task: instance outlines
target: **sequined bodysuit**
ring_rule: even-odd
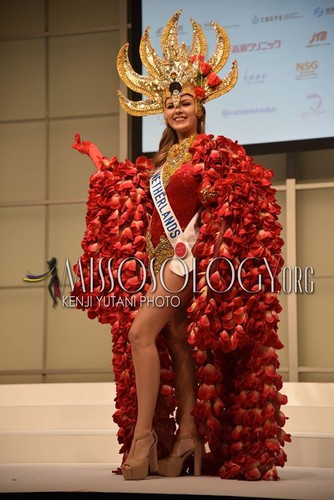
[[[199,196],[200,179],[196,178],[191,171],[190,165],[187,162],[191,159],[191,155],[188,150],[192,142],[196,139],[196,134],[179,143],[172,146],[169,152],[165,163],[163,167],[163,182],[169,202],[183,231],[199,209],[201,204]],[[154,207],[150,226],[147,232],[147,242],[149,258],[155,257],[154,268],[155,273],[159,271],[164,261],[174,255],[173,248],[166,235],[157,209]]]

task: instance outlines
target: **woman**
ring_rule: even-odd
[[[175,373],[177,374],[175,382],[176,394],[179,406],[179,420],[178,437],[172,450],[171,457],[180,457],[180,460],[170,458],[160,462],[159,474],[170,475],[179,475],[184,458],[190,452],[195,452],[196,464],[195,474],[199,475],[202,447],[198,439],[196,426],[192,412],[195,406],[195,367],[190,348],[185,339],[187,315],[186,311],[187,305],[192,295],[192,282],[190,278],[184,288],[185,278],[174,273],[170,268],[172,262],[167,262],[162,283],[157,272],[157,286],[154,292],[148,291],[148,296],[152,298],[162,296],[166,297],[167,290],[173,290],[173,297],[178,296],[180,300],[178,308],[170,307],[165,299],[165,306],[160,308],[147,305],[139,309],[129,333],[135,369],[138,404],[138,417],[134,433],[134,439],[130,454],[123,468],[123,474],[125,478],[137,478],[134,469],[137,460],[143,459],[148,455],[147,444],[154,443],[156,438],[150,434],[152,427],[153,418],[160,382],[160,365],[159,356],[156,345],[156,338],[162,329],[167,323],[171,322],[168,343]],[[169,135],[176,136],[179,144],[186,140],[195,136],[199,127],[199,119],[195,116],[196,107],[194,99],[190,94],[184,94],[181,98],[179,103],[174,106],[172,98],[167,98],[165,105],[165,114]],[[176,216],[179,221],[182,214],[176,212]],[[181,206],[175,205],[174,211]],[[191,212],[190,219],[196,214]],[[140,436],[150,436],[144,439]]]
[[[231,90],[237,79],[237,63],[223,80],[216,74],[226,62],[230,43],[224,29],[213,22],[217,36],[217,47],[209,61],[205,63],[206,41],[200,26],[192,20],[194,39],[189,55],[177,41],[178,11],[167,24],[162,35],[163,60],[151,48],[147,29],[142,37],[140,53],[149,75],[145,77],[135,74],[128,60],[127,44],[119,51],[118,68],[121,77],[132,89],[147,95],[148,99],[133,103],[119,92],[120,103],[128,113],[139,116],[164,112],[166,127],[153,163],[141,156],[133,163],[104,158],[95,146],[76,137],[74,148],[90,156],[99,170],[91,179],[82,262],[93,262],[93,286],[88,293],[81,286],[91,280],[87,271],[75,267],[80,280],[73,293],[78,296],[103,294],[118,299],[111,309],[100,300],[87,309],[89,317],[112,325],[113,345],[113,365],[117,390],[115,420],[119,426],[118,436],[124,455],[121,470],[125,479],[143,479],[151,472],[176,477],[184,471],[189,458],[193,460],[194,474],[219,474],[222,478],[277,479],[276,465],[284,466],[286,456],[281,446],[291,438],[282,430],[285,419],[279,407],[287,401],[279,392],[283,382],[275,370],[279,365],[276,352],[282,345],[277,336],[279,283],[277,277],[282,265],[279,213],[270,179],[273,173],[254,163],[241,146],[222,136],[204,135],[205,110],[202,104]],[[137,302],[124,304],[124,298],[135,297]],[[105,273],[107,286],[102,289],[101,277]]]

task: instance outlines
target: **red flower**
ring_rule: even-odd
[[[201,62],[205,61],[204,60],[204,56],[200,55],[193,55],[192,57],[191,55],[190,62],[193,63],[197,60]]]
[[[252,467],[253,468],[248,469],[245,475],[246,479],[249,480],[257,480],[261,478],[261,474],[259,470],[256,466]]]
[[[194,352],[194,357],[196,361],[197,364],[199,365],[203,363],[207,360],[207,352],[202,350],[196,350],[198,351]]]
[[[198,86],[196,86],[195,89],[195,95],[198,100],[202,100],[206,95],[205,91],[202,87]]]
[[[210,87],[214,87],[219,85],[222,81],[220,77],[215,73],[211,73],[207,78],[207,83]]]
[[[232,443],[230,447],[230,450],[233,454],[233,452],[237,452],[241,451],[243,447],[243,443],[241,441],[237,441],[237,442]]]
[[[213,398],[217,397],[217,393],[216,389],[214,385],[202,384],[204,385],[201,385],[198,392],[198,397],[201,399],[206,400],[215,399]]]
[[[210,158],[211,158],[215,160],[219,160],[220,158],[219,152],[216,150],[212,150],[210,154]]]
[[[278,475],[277,470],[275,466],[272,467],[272,468],[267,471],[266,472],[263,476],[263,479],[266,480],[277,480],[279,478]]]
[[[221,375],[217,369],[217,368],[212,365],[213,364],[207,363],[200,371],[200,375],[204,377],[205,382],[208,384],[216,382],[221,380]]]
[[[200,70],[200,74],[204,76],[208,75],[212,69],[212,66],[209,64],[205,62],[200,62],[199,69]]]
[[[165,384],[161,387],[160,391],[162,395],[167,396],[171,395],[173,392],[173,390],[171,386]]]

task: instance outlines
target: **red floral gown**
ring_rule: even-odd
[[[283,467],[287,459],[283,446],[291,438],[283,429],[285,417],[280,407],[288,402],[286,396],[281,394],[282,378],[277,372],[279,365],[277,351],[283,347],[278,337],[277,330],[281,308],[277,294],[280,289],[278,277],[283,264],[281,230],[278,218],[280,211],[271,182],[273,172],[254,162],[238,143],[224,137],[201,134],[194,138],[179,169],[170,173],[166,190],[172,207],[183,230],[197,210],[201,208],[200,232],[193,250],[196,261],[196,290],[188,308],[187,340],[192,347],[197,370],[197,401],[194,411],[199,433],[205,445],[202,474],[218,475],[222,478],[254,479],[278,479],[277,466]],[[114,157],[108,160],[92,143],[76,141],[75,148],[91,157],[97,168],[90,180],[86,219],[86,231],[82,242],[81,271],[75,266],[79,279],[72,293],[90,306],[76,306],[86,310],[89,318],[111,325],[113,355],[112,360],[116,389],[114,421],[118,424],[118,440],[124,461],[130,448],[137,412],[135,379],[128,334],[140,300],[150,285],[150,273],[144,273],[140,261],[148,268],[150,251],[164,238],[164,232],[149,192],[149,173],[152,166],[149,159],[140,156],[134,164],[127,160],[123,164]],[[153,423],[159,438],[159,459],[168,455],[176,428],[175,411],[177,407],[171,362],[163,330],[156,339],[161,365],[161,384]],[[90,296],[113,300],[113,307],[107,300],[85,301]],[[208,283],[205,269],[214,260]],[[94,270],[92,288],[90,266],[92,261]]]

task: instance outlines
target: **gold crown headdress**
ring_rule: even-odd
[[[179,45],[178,38],[178,21],[182,11],[180,10],[169,20],[162,33],[161,42],[163,58],[159,57],[151,45],[148,26],[142,36],[139,49],[141,60],[147,71],[147,75],[140,75],[135,72],[129,61],[128,52],[128,42],[120,49],[117,59],[117,67],[120,77],[128,87],[134,91],[145,95],[148,99],[137,101],[131,101],[118,89],[118,96],[121,105],[126,112],[135,116],[142,116],[163,113],[165,100],[169,97],[173,98],[174,105],[177,105],[182,94],[191,94],[199,105],[216,98],[230,91],[234,86],[238,77],[237,61],[232,62],[232,67],[227,76],[222,79],[218,77],[217,72],[221,70],[227,61],[230,50],[230,43],[229,38],[225,30],[215,22],[211,23],[216,31],[216,48],[210,59],[206,63],[204,59],[207,48],[205,36],[200,25],[191,19],[194,38],[188,55],[185,44]]]

